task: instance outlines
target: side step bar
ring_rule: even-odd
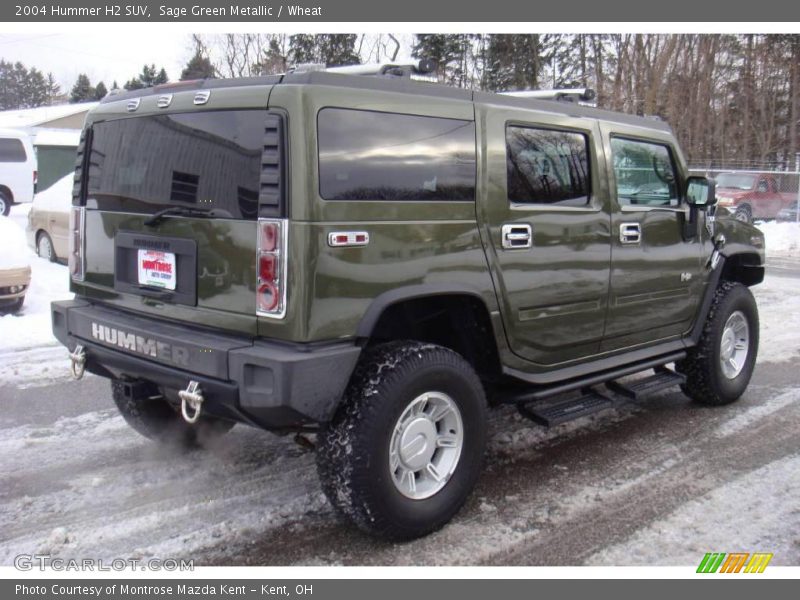
[[[669,363],[677,361],[686,357],[686,351],[679,351],[657,357],[587,376],[574,379],[570,381],[523,391],[509,394],[501,399],[502,403],[522,404],[554,397],[570,391],[581,390],[640,372],[661,367]]]
[[[633,400],[639,400],[648,395],[659,391],[685,383],[686,377],[662,366],[655,368],[655,374],[645,378],[630,382],[611,381],[606,384],[609,389],[616,393]]]
[[[524,416],[542,425],[550,427],[598,412],[613,406],[613,402],[608,398],[592,390],[585,390],[581,396],[574,398],[560,399],[540,402],[532,405],[524,404],[519,405],[518,410]]]

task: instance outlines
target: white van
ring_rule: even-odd
[[[8,216],[12,204],[32,202],[37,178],[37,162],[30,136],[22,131],[10,129],[0,129],[0,214]]]

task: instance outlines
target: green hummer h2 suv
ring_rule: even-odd
[[[127,422],[139,433],[158,441],[202,442],[241,423],[280,433],[308,433],[314,441],[321,484],[333,507],[364,530],[387,539],[409,539],[435,531],[455,516],[477,481],[486,444],[488,407],[510,403],[547,426],[609,407],[617,401],[677,385],[694,401],[712,406],[731,403],[744,393],[755,367],[759,330],[757,307],[748,287],[764,280],[764,240],[757,228],[714,213],[714,181],[690,175],[677,142],[665,123],[568,102],[573,93],[503,95],[455,89],[406,77],[413,67],[390,66],[373,76],[310,70],[254,79],[183,82],[106,97],[88,116],[80,145],[71,215],[70,277],[75,299],[52,304],[53,333],[70,351],[74,375],[88,371],[111,380],[113,398]]]

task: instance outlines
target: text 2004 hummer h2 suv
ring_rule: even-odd
[[[607,407],[619,395],[635,397],[676,384],[696,402],[717,406],[737,400],[749,383],[757,354],[759,328],[756,304],[748,288],[764,279],[764,237],[750,225],[728,218],[713,222],[714,182],[689,175],[678,144],[665,123],[563,102],[461,90],[403,78],[409,68],[388,68],[381,77],[309,71],[256,79],[191,82],[108,97],[89,114],[80,147],[71,220],[70,270],[75,300],[52,304],[53,332],[71,351],[73,369],[111,378],[114,401],[132,427],[149,438],[194,441],[222,433],[238,422],[277,432],[315,432],[319,475],[329,502],[364,530],[389,539],[410,539],[440,528],[459,510],[477,480],[486,444],[487,407],[512,402],[534,420],[551,425]]]

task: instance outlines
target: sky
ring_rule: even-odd
[[[181,71],[193,52],[189,34],[177,31],[173,34],[164,35],[163,30],[151,35],[146,27],[138,26],[127,31],[121,31],[89,33],[85,32],[77,33],[33,32],[19,34],[0,32],[0,57],[8,61],[21,62],[27,67],[35,67],[45,73],[52,72],[61,86],[61,92],[69,92],[80,73],[87,73],[93,86],[102,80],[109,89],[115,79],[121,86],[127,81],[140,73],[143,65],[152,63],[165,68],[171,81],[178,79]]]

